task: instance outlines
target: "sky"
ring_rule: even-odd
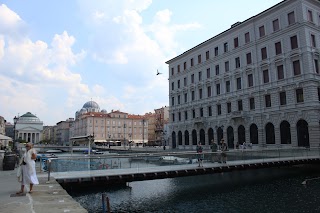
[[[30,112],[34,114],[46,125],[54,125],[69,118],[74,118],[76,111],[80,110],[86,102],[92,100],[98,103],[101,110],[118,110],[131,114],[144,114],[169,105],[168,67],[165,62],[220,33],[230,28],[231,25],[239,21],[243,21],[282,1],[280,0],[203,0],[199,1],[189,0],[59,0],[52,1],[46,0],[0,0],[0,116],[4,117],[7,122],[13,123],[13,117]],[[156,76],[157,70],[162,74]]]

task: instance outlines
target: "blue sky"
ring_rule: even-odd
[[[53,125],[60,121],[73,117],[76,111],[81,109],[84,103],[92,99],[98,103],[101,109],[112,110],[119,110],[132,114],[143,114],[168,105],[168,68],[165,62],[204,41],[226,30],[237,21],[243,21],[282,1],[280,0],[242,0],[226,0],[222,1],[202,0],[197,2],[189,0],[98,0],[94,1],[84,0],[57,0],[53,1],[43,0],[0,0],[0,113],[7,121],[12,122],[14,116],[28,112],[35,114],[47,125]],[[164,74],[156,76],[157,69]]]

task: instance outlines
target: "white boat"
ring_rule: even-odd
[[[162,163],[179,164],[191,164],[197,162],[197,160],[196,159],[192,159],[184,158],[173,156],[163,156],[160,158],[160,162]]]
[[[53,149],[51,150],[47,150],[46,153],[61,153],[62,151],[57,149]]]

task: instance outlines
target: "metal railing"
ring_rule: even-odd
[[[72,156],[66,156],[54,158],[49,158],[46,160],[40,160],[41,164],[40,168],[42,172],[48,172],[48,181],[53,172],[57,178],[59,174],[71,172],[87,172],[109,170],[107,171],[120,170],[134,170],[138,171],[144,168],[161,168],[162,166],[171,167],[193,166],[198,165],[198,159],[201,158],[205,167],[221,165],[221,161],[222,151],[215,152],[205,151],[203,153],[199,154],[194,151],[174,152],[142,153],[116,154],[109,154],[85,156],[84,155]],[[244,164],[262,162],[274,162],[284,160],[291,160],[315,158],[320,158],[320,148],[264,148],[262,149],[254,149],[234,150],[226,151],[226,156],[227,164]]]

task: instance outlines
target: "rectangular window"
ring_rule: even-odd
[[[212,77],[210,75],[210,68],[207,68],[207,78],[208,78]]]
[[[171,101],[173,107],[175,103],[174,102],[174,97],[171,97],[172,100]]]
[[[220,84],[217,84],[216,87],[216,91],[217,95],[220,95]]]
[[[294,24],[295,22],[295,15],[293,11],[289,13],[288,14],[288,25]]]
[[[200,117],[203,117],[204,113],[203,115],[203,108],[200,108]]]
[[[238,57],[236,58],[235,59],[235,64],[236,68],[240,68],[240,58]]]
[[[250,41],[250,35],[248,31],[246,34],[245,32],[245,43],[249,43]]]
[[[178,95],[178,104],[180,104],[180,95]]]
[[[248,74],[248,87],[252,87],[253,85],[253,74]]]
[[[193,109],[192,112],[193,118],[195,118],[195,109]]]
[[[202,74],[201,70],[198,74],[198,80],[201,81],[202,79]]]
[[[277,72],[278,80],[284,79],[284,72],[283,65],[278,65],[277,68]]]
[[[277,19],[273,21],[273,30],[274,32],[279,30],[280,29],[279,20]]]
[[[300,63],[300,61],[298,60],[294,61],[293,62],[293,66],[294,76],[299,75],[301,74]]]
[[[221,115],[221,104],[218,104],[217,107],[217,114],[220,115]]]
[[[198,64],[202,63],[201,62],[201,55],[198,55]]]
[[[180,88],[180,80],[178,80],[178,88]]]
[[[265,36],[265,30],[264,26],[260,26],[262,27],[259,27],[259,32],[260,38],[264,36]]]
[[[195,99],[195,92],[193,91],[191,92],[192,96],[192,101],[196,100]]]
[[[269,74],[268,70],[263,70],[263,82],[265,83],[269,83]]]
[[[267,58],[267,51],[266,47],[262,48],[261,49],[261,56],[262,60],[268,59]]]
[[[226,43],[228,42],[224,43],[224,52],[228,52],[228,43]]]
[[[180,65],[177,66],[178,73],[180,73]]]
[[[315,72],[318,74],[320,74],[319,65],[319,63],[317,59],[314,60],[315,68]]]
[[[240,77],[236,79],[237,85],[237,90],[240,90],[242,88],[241,81],[241,77]]]
[[[282,51],[281,42],[276,42],[275,45],[275,49],[276,55],[278,55],[282,53]]]
[[[188,112],[186,111],[184,111],[185,120],[188,120]]]
[[[186,104],[187,100],[187,93],[185,93],[184,96],[184,101]]]
[[[228,102],[227,105],[227,113],[230,113],[231,111],[231,102]]]
[[[212,116],[212,107],[210,105],[208,108],[208,116]]]
[[[207,96],[210,97],[211,97],[211,86],[208,86],[207,89]]]
[[[174,68],[171,68],[171,75],[174,75]]]
[[[202,99],[202,89],[199,89],[199,99]]]
[[[313,22],[313,15],[311,10],[308,10],[308,20],[309,22]]]
[[[172,113],[172,121],[175,122],[175,115],[176,114]]]
[[[187,64],[188,63],[184,62],[184,70],[186,70]]]
[[[239,45],[239,40],[237,36],[235,39],[234,37],[234,48],[237,48]]]
[[[243,111],[243,107],[242,100],[238,100],[238,111]]]
[[[173,81],[171,86],[172,90],[174,90],[174,83]]]
[[[318,87],[318,99],[320,102],[320,87]]]
[[[265,106],[267,107],[271,107],[271,97],[268,93],[268,95],[265,95]]]
[[[219,65],[216,65],[215,67],[216,75],[219,75]]]
[[[297,103],[299,103],[304,102],[303,89],[301,88],[297,89],[296,90],[296,97]]]
[[[298,48],[298,44],[297,37],[296,35],[291,37],[290,36],[291,48],[292,50]]]
[[[192,74],[191,77],[191,82],[193,85],[194,81],[194,74]]]
[[[279,95],[280,101],[280,105],[286,105],[286,92],[280,92]]]
[[[181,121],[181,112],[178,112],[178,120]]]
[[[194,64],[193,58],[191,58],[190,61],[191,66],[195,65]]]
[[[184,77],[184,86],[187,86],[187,79],[188,78]]]
[[[254,110],[255,108],[255,102],[254,98],[250,98],[249,100],[250,110]]]
[[[214,52],[216,57],[217,56],[218,56],[219,53],[218,48],[219,47],[215,47]]]
[[[251,64],[252,62],[251,52],[249,53],[247,53],[246,56],[247,65]]]
[[[311,46],[315,48],[316,48],[316,42],[315,35],[311,34]]]
[[[226,92],[229,93],[230,91],[230,81],[226,81]]]
[[[210,58],[209,51],[206,51],[206,60],[210,60],[208,59]]]
[[[229,61],[226,61],[225,64],[225,72],[228,72],[229,70]]]

